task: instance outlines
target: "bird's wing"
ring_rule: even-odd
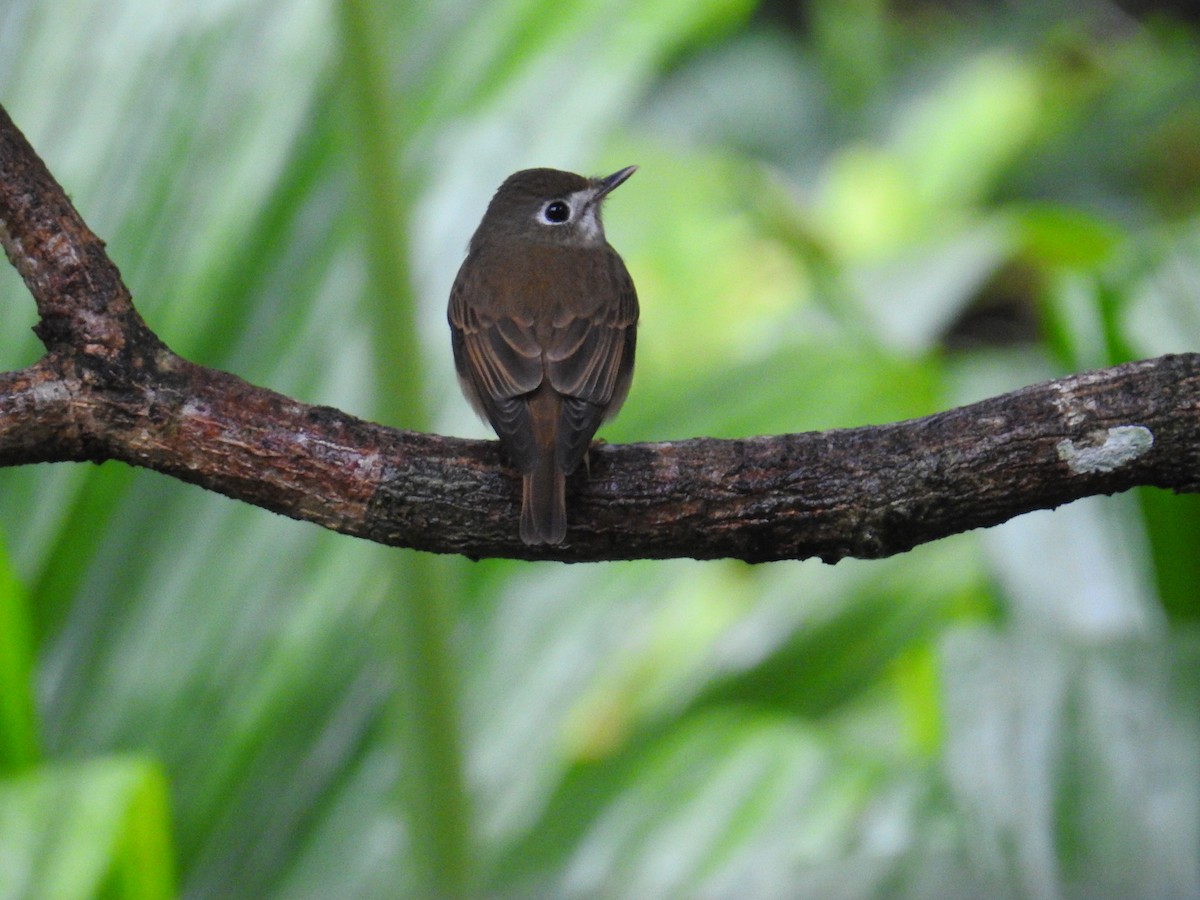
[[[636,293],[632,280],[619,256],[610,249],[605,255],[601,295],[617,283],[616,303],[602,303],[586,314],[565,315],[554,323],[551,341],[545,352],[546,370],[552,386],[563,398],[557,449],[559,463],[568,474],[579,464],[601,422],[614,413],[624,399],[631,379],[638,312]]]
[[[534,434],[527,404],[522,398],[537,388],[543,379],[542,350],[535,337],[532,323],[510,316],[493,317],[481,312],[478,305],[467,301],[462,274],[452,289],[448,313],[456,366],[469,399],[479,412],[489,421],[516,466],[522,471],[530,471],[536,460]]]
[[[485,396],[500,399],[512,398],[536,389],[543,377],[542,350],[537,341],[531,324],[509,316],[494,317],[481,312],[477,304],[467,303],[463,292],[457,282],[452,292],[449,313],[449,320],[462,354],[461,360],[479,392]]]
[[[491,289],[486,282],[471,279],[465,266],[452,289],[448,313],[457,368],[471,403],[488,419],[515,465],[523,472],[531,471],[537,460],[536,438],[552,419],[532,421],[529,396],[547,379],[561,402],[557,417],[555,452],[560,469],[568,474],[580,463],[600,423],[620,406],[631,380],[638,308],[634,284],[618,254],[608,248],[591,259],[596,267],[572,287],[591,298],[604,297],[617,284],[616,303],[585,303],[583,312],[565,311],[571,304],[561,305],[558,319],[539,329],[529,308],[515,312],[513,302],[489,303],[477,293]],[[480,309],[507,309],[503,314],[485,313]],[[468,282],[472,301],[468,302]]]

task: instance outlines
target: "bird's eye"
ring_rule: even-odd
[[[551,202],[544,207],[542,211],[542,217],[543,221],[549,224],[561,224],[566,222],[570,219],[571,213],[571,207],[565,202],[558,200]]]

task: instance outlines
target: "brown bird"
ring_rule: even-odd
[[[490,423],[523,480],[520,537],[527,544],[560,544],[566,533],[565,479],[583,461],[598,426],[617,412],[626,397],[632,377],[639,307],[633,282],[620,256],[606,241],[601,218],[602,200],[637,169],[633,165],[598,180],[547,168],[523,170],[511,175],[495,193],[473,238],[451,291],[448,311],[456,369],[462,390],[477,412]]]

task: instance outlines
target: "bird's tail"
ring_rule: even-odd
[[[520,522],[520,538],[526,545],[562,543],[566,533],[565,476],[557,464],[553,450],[539,452],[534,470],[523,477],[523,492]]]

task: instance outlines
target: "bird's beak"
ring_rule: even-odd
[[[634,165],[624,168],[604,178],[598,180],[598,189],[592,200],[594,201],[599,200],[609,193],[625,181],[637,170],[638,166]]]

